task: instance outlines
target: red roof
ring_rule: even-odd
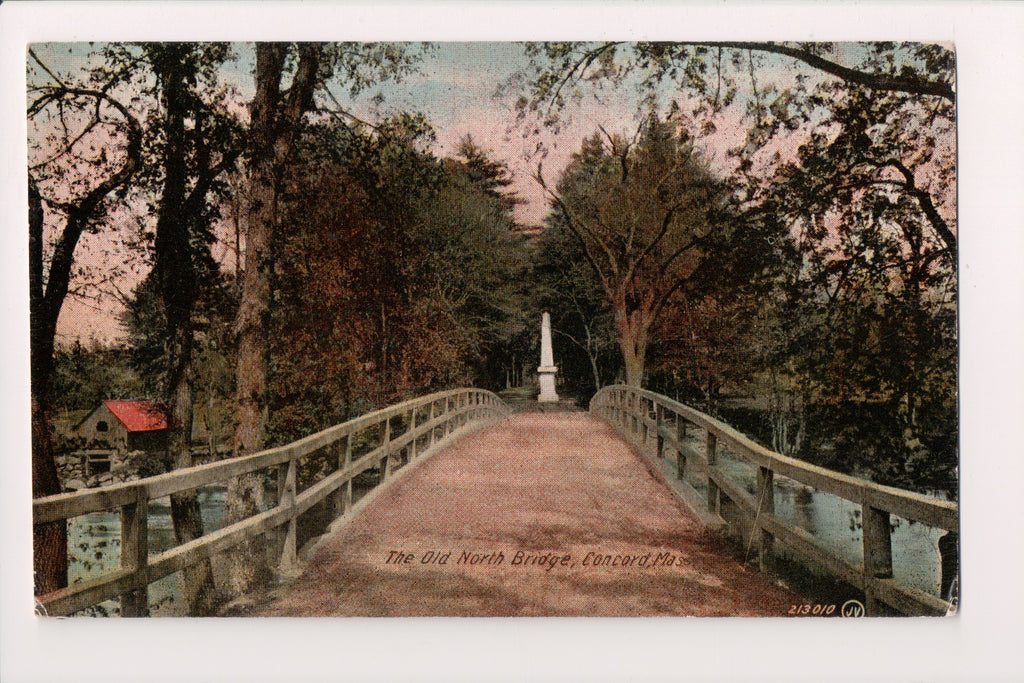
[[[103,400],[103,403],[118,420],[126,427],[129,432],[146,432],[167,429],[168,425],[166,415],[156,403],[151,401],[111,400]]]

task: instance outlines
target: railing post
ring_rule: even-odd
[[[416,418],[417,408],[413,407],[410,411],[409,418],[409,431],[412,437],[408,447],[409,449],[409,462],[415,459],[417,455],[417,435],[415,434],[416,426]]]
[[[660,461],[664,456],[664,438],[662,431],[664,412],[664,408],[660,403],[656,403],[656,425],[655,429],[656,433],[656,451],[657,457]]]
[[[391,466],[391,450],[390,446],[391,436],[391,429],[390,416],[385,421],[385,429],[382,444],[384,447],[384,453],[381,465],[381,483],[387,480],[391,474],[390,470]]]
[[[343,499],[344,495],[344,483],[331,496],[330,500],[331,506],[330,514],[333,520],[343,515],[345,511]],[[340,472],[345,468],[344,455],[344,445],[340,438],[330,446],[336,459],[336,471]]]
[[[326,512],[329,518],[325,526],[329,526],[331,522],[340,515],[341,503],[341,485],[337,489],[328,495],[325,500]],[[341,469],[341,445],[340,440],[336,440],[324,448],[326,452],[332,458],[335,468],[334,473]]]
[[[297,516],[291,516],[286,525],[286,530],[280,564],[282,570],[287,571],[294,567],[297,563]],[[289,510],[293,510],[296,493],[297,459],[293,458],[288,461],[281,492],[280,507]]]
[[[431,401],[429,405],[429,413],[428,422],[431,426],[429,433],[428,449],[433,447],[435,439],[436,425],[434,425],[436,401]]]
[[[774,514],[774,495],[773,470],[762,466],[758,468],[758,487],[759,513]],[[770,566],[774,537],[766,530],[758,526],[750,531],[758,534],[759,566],[763,572]]]
[[[628,426],[631,440],[637,429],[637,424],[635,412],[635,398],[631,393],[627,393],[626,402],[627,402],[628,422]]]
[[[120,554],[120,566],[125,569],[131,569],[134,574],[141,579],[141,587],[120,596],[121,617],[148,617],[148,517],[147,509],[148,497],[146,487],[136,487],[135,492],[135,501],[120,508],[121,535]]]
[[[717,483],[713,480],[712,471],[716,465],[717,453],[717,437],[715,433],[708,428],[706,432],[705,457],[708,469],[707,476],[707,502],[708,510],[715,513],[719,513],[720,508],[719,489]]]
[[[862,506],[862,524],[866,609],[867,615],[876,615],[880,613],[881,604],[877,599],[874,585],[875,579],[889,579],[893,577],[890,514],[886,511],[878,509],[865,502]]]
[[[649,433],[648,421],[650,416],[650,411],[647,399],[641,396],[639,408],[641,433],[641,449],[645,450],[647,445]]]
[[[686,421],[677,412],[676,417],[676,428],[678,444],[677,457],[677,477],[681,480],[685,478],[685,473],[687,461],[683,449],[683,445],[686,428]]]
[[[350,512],[352,507],[353,491],[353,483],[354,477],[350,477],[345,484],[342,497],[342,514],[346,514]],[[343,468],[347,468],[352,464],[353,441],[354,433],[350,432],[346,437],[343,459]]]

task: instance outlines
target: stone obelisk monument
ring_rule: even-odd
[[[546,311],[542,316],[541,335],[541,360],[538,369],[540,388],[540,392],[538,396],[538,402],[557,402],[559,398],[555,389],[555,376],[557,369],[554,363],[551,341],[550,318]]]

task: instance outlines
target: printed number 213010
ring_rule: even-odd
[[[832,604],[827,605],[819,604],[809,604],[791,605],[787,614],[797,616],[804,616],[808,615],[815,616],[828,616],[834,613],[836,609],[836,605]]]

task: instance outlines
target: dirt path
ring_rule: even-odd
[[[258,613],[263,616],[568,616],[745,615],[780,616],[801,599],[754,569],[742,566],[694,521],[609,427],[584,413],[526,413],[476,433],[427,460],[395,486],[382,492],[318,550],[302,577]],[[617,566],[594,566],[596,558],[606,559]]]

